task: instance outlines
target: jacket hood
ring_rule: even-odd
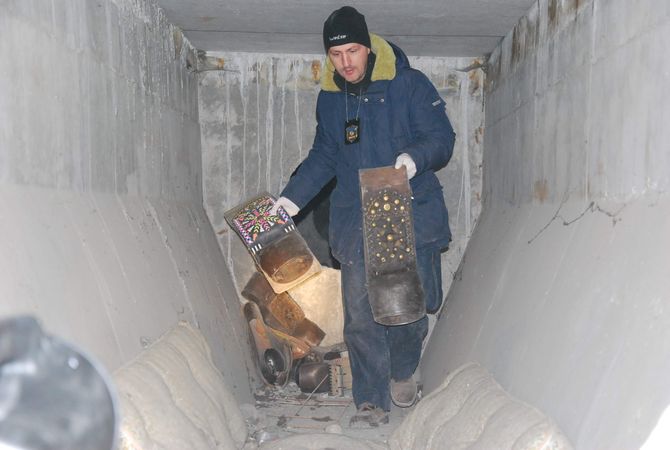
[[[409,67],[409,63],[407,57],[401,49],[385,40],[376,34],[370,33],[371,45],[371,50],[377,56],[371,77],[372,82],[380,80],[391,80],[395,77],[397,68],[405,67]],[[321,87],[324,91],[335,92],[341,91],[334,81],[335,67],[326,55],[326,70],[323,71],[321,77]]]

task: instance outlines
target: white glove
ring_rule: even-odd
[[[300,208],[288,198],[282,196],[277,199],[273,207],[271,208],[270,213],[272,215],[277,215],[278,208],[281,207],[292,217],[298,214]]]
[[[395,169],[399,169],[400,167],[404,165],[406,169],[408,180],[413,178],[417,171],[415,162],[413,160],[410,155],[406,153],[401,153],[397,158],[395,164]]]

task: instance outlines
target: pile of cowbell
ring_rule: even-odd
[[[244,314],[249,326],[253,340],[259,369],[264,382],[273,386],[283,386],[293,380],[303,392],[318,393],[327,392],[334,396],[343,396],[346,390],[351,388],[351,373],[346,351],[318,347],[326,335],[321,328],[305,316],[303,310],[287,292],[275,293],[263,274],[256,272],[251,277],[242,292],[242,296],[249,301],[244,306]]]

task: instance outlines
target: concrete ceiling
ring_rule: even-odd
[[[366,16],[369,30],[390,40],[402,47],[409,56],[482,56],[491,52],[499,41],[527,11],[535,0],[366,0],[346,3],[327,0],[157,0],[171,22],[181,28],[188,39],[198,50],[276,53],[322,53],[322,23],[332,11],[349,3]]]

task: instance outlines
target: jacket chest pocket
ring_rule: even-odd
[[[362,103],[367,106],[385,106],[386,102],[385,96],[383,94],[369,93],[364,95],[362,99]]]
[[[372,133],[376,136],[377,134],[388,135],[389,129],[389,107],[385,94],[380,92],[381,93],[371,93],[365,94],[362,98],[362,108],[364,116],[364,123],[367,131]]]

